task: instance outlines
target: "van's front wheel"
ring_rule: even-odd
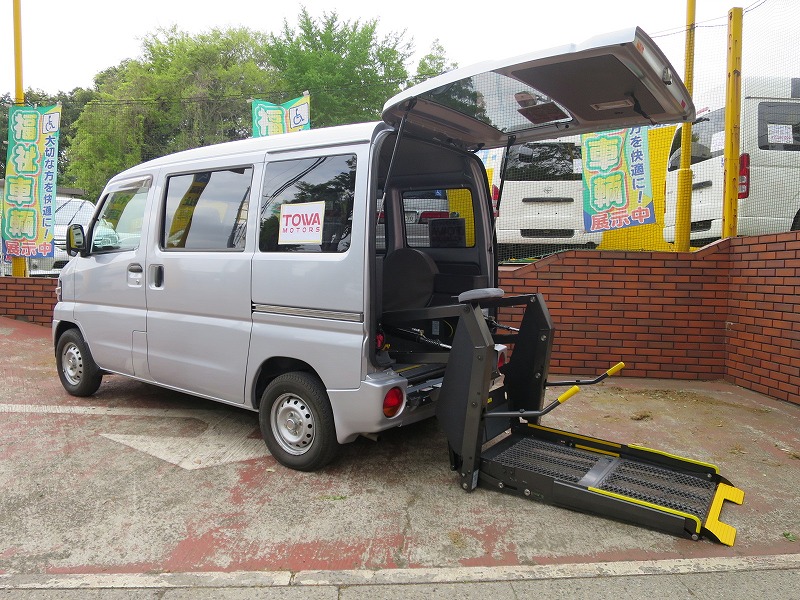
[[[102,380],[102,372],[94,361],[87,345],[80,332],[73,328],[67,330],[59,337],[56,347],[56,358],[59,378],[66,391],[72,395],[80,397],[90,396],[98,390]]]
[[[262,396],[259,411],[259,422],[262,435],[270,452],[278,462],[290,468],[302,471],[313,471],[322,468],[335,458],[340,448],[336,436],[332,410],[325,388],[316,376],[303,372],[291,372],[276,377],[267,387]]]

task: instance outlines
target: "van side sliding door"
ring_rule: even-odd
[[[248,214],[253,182],[262,172],[255,156],[247,156],[194,162],[183,170],[165,174],[159,205],[159,230],[152,236],[147,268],[147,318],[148,362],[151,375],[157,383],[230,403],[242,403],[244,399],[244,380],[251,327],[250,270],[252,251],[248,249]]]

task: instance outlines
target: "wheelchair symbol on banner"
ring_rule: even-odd
[[[293,129],[297,129],[306,127],[310,124],[309,113],[309,106],[307,102],[302,104],[289,108],[289,126]]]

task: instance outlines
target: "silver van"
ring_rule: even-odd
[[[493,367],[476,374],[448,356],[459,336],[459,316],[484,297],[498,298],[492,198],[477,150],[596,131],[695,118],[692,102],[661,51],[640,29],[594,37],[585,43],[459,69],[406,90],[385,103],[381,121],[237,141],[180,152],[130,168],[110,180],[99,198],[97,212],[88,227],[72,225],[66,245],[73,258],[61,272],[52,330],[59,376],[67,392],[82,397],[97,392],[104,374],[113,373],[258,412],[262,433],[270,451],[282,465],[301,470],[318,470],[334,458],[341,443],[434,416],[439,391],[451,381],[497,376],[496,362],[504,360],[504,343],[494,345]],[[101,223],[115,231],[114,238],[96,235]]]

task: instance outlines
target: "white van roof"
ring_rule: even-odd
[[[318,148],[368,142],[380,131],[387,128],[383,122],[373,122],[329,127],[227,142],[177,152],[142,163],[118,174],[110,182],[134,177],[141,172],[164,166],[230,155],[261,151],[273,153],[280,153],[310,147]]]
[[[498,61],[489,61],[449,72],[408,89],[389,100],[384,106],[383,120],[396,127],[407,113],[407,130],[419,137],[432,138],[467,149],[490,148],[507,145],[510,136],[518,143],[595,131],[694,120],[694,107],[687,90],[662,52],[640,28],[593,37],[582,44],[564,46]]]

